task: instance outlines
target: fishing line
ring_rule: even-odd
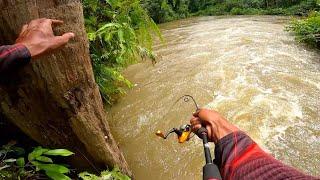
[[[186,94],[188,95],[184,95],[177,100],[173,105],[174,105],[180,101],[182,98],[183,100],[183,101],[187,103],[188,101],[189,103],[190,99],[192,100],[195,106],[197,112],[199,109],[200,109],[198,105],[193,96]]]
[[[163,117],[164,117],[168,114],[170,113],[173,108],[179,101],[183,99],[183,101],[187,103],[188,101],[189,103],[190,99],[192,100],[196,109],[196,110],[195,112],[199,110],[200,109],[194,97],[190,95],[186,94],[187,95],[184,95],[177,99],[171,106],[167,112]]]
[[[164,120],[164,117],[168,115],[172,110],[175,105],[180,101],[183,100],[183,102],[187,103],[188,102],[191,100],[193,103],[195,107],[195,112],[199,110],[200,109],[194,97],[190,95],[186,94],[187,95],[184,95],[177,99],[171,106],[167,112],[163,117]],[[190,137],[189,138],[189,139],[193,138],[195,134],[194,134]]]

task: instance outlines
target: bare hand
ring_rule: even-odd
[[[206,109],[202,109],[193,114],[193,118],[190,121],[192,128],[193,132],[195,132],[203,126],[207,129],[209,141],[216,143],[222,138],[227,135],[231,133],[239,130],[238,128],[230,123],[216,111]]]
[[[31,57],[35,57],[43,55],[48,53],[63,46],[69,42],[69,40],[75,36],[74,33],[68,32],[70,33],[66,33],[61,36],[55,36],[52,29],[52,25],[61,24],[63,23],[63,21],[43,18],[44,19],[37,19],[32,21],[28,24],[23,26],[22,30],[19,36],[16,41],[17,44],[21,44],[25,45],[28,49],[31,55]]]

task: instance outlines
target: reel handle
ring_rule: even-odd
[[[206,163],[204,167],[203,168],[203,180],[221,180],[222,178],[219,169],[217,165],[213,163],[209,147],[208,140],[208,132],[206,128],[202,127],[199,130],[198,128],[197,134],[203,141],[204,152],[205,156]]]

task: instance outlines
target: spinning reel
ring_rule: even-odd
[[[168,139],[167,138],[170,134],[174,133],[177,135],[178,141],[179,143],[183,143],[190,140],[193,136],[191,136],[192,131],[191,129],[191,125],[188,124],[180,126],[180,128],[173,128],[170,130],[164,135],[165,134],[161,131],[159,129],[156,133],[156,135],[164,139]],[[190,95],[185,95],[181,97],[173,104],[173,106],[178,102],[183,99],[184,102],[189,102],[191,98],[196,108],[196,110],[199,110],[199,108],[194,98]]]
[[[188,125],[181,125],[179,129],[175,128],[173,128],[164,135],[165,134],[161,131],[159,129],[156,133],[156,135],[164,139],[168,139],[167,138],[170,134],[175,133],[177,135],[178,141],[179,143],[183,143],[190,140],[193,136],[190,136],[192,132],[191,129],[191,125],[187,124]]]
[[[206,128],[205,127],[201,127],[201,128],[197,130],[198,131],[194,133],[200,138],[201,138],[203,142],[204,152],[206,163],[204,167],[203,168],[203,180],[218,180],[222,179],[217,165],[212,161],[211,155],[208,142],[208,132]],[[164,139],[168,139],[167,138],[170,134],[174,133],[177,135],[178,141],[179,143],[183,143],[190,140],[193,136],[191,136],[192,131],[191,127],[192,126],[188,124],[186,125],[181,125],[179,129],[177,128],[173,128],[170,130],[165,134],[161,131],[159,129],[156,133],[156,135]],[[191,98],[196,108],[196,111],[200,110],[196,102],[192,96],[188,95],[184,95],[175,102],[174,105],[180,100],[183,98],[184,102],[188,102]]]

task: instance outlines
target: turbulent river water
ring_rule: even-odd
[[[283,30],[290,19],[284,17],[262,16],[240,17],[208,17],[194,18],[167,23],[160,26],[166,43],[157,43],[154,48],[159,62],[153,66],[150,62],[145,62],[131,66],[124,72],[125,76],[135,84],[134,88],[109,111],[110,125],[114,134],[137,180],[201,179],[204,160],[202,142],[196,136],[184,144],[178,144],[176,137],[171,137],[167,140],[158,139],[154,134],[157,129],[166,130],[187,123],[192,113],[195,109],[191,104],[180,102],[172,106],[179,97],[185,94],[193,95],[201,107],[211,108],[220,112],[228,119],[250,135],[260,146],[280,160],[309,174],[320,176],[320,53],[315,50],[309,49],[295,42],[293,36]]]

